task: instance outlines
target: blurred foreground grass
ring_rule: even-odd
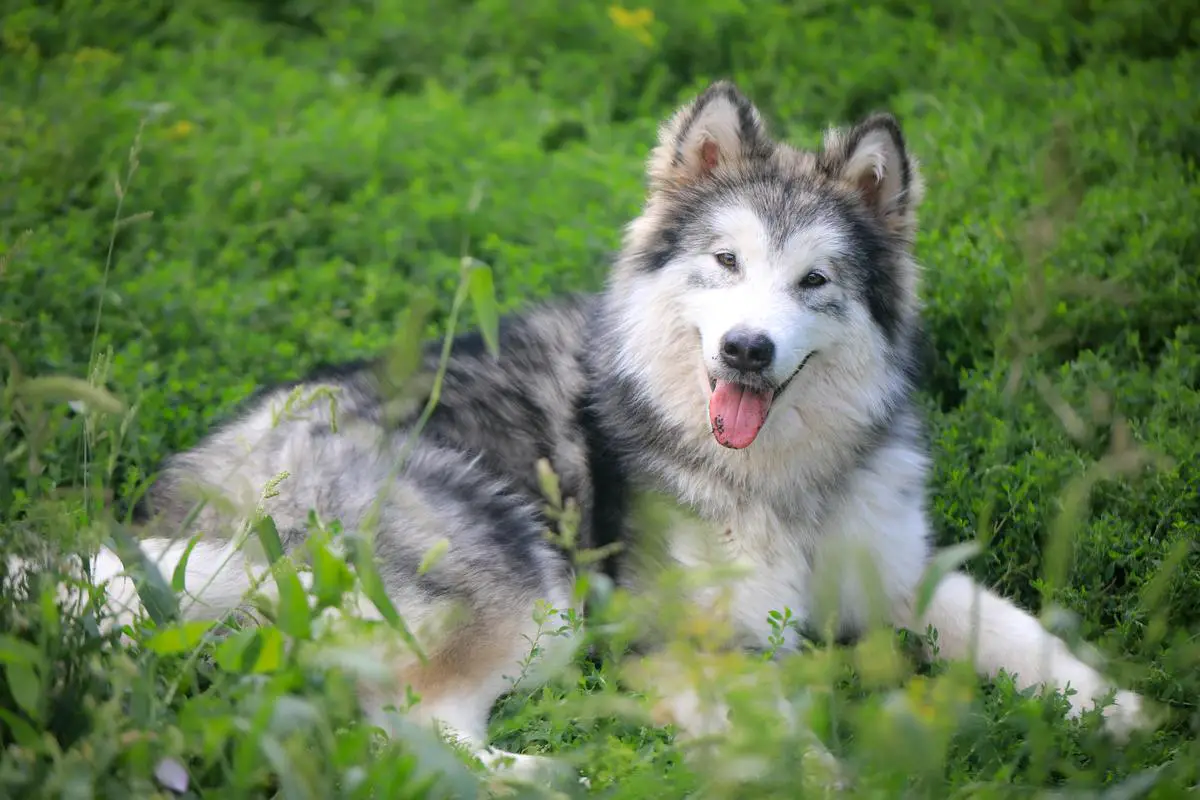
[[[315,363],[378,353],[422,292],[436,300],[427,333],[441,333],[466,254],[490,266],[502,310],[562,290],[597,288],[622,225],[640,205],[642,162],[660,116],[714,77],[733,77],[792,142],[815,145],[823,127],[883,107],[898,113],[930,183],[917,251],[924,262],[934,362],[927,396],[937,468],[930,495],[940,545],[980,539],[986,550],[967,567],[1032,609],[1061,609],[1111,660],[1111,671],[1159,705],[1165,725],[1119,748],[1098,735],[1096,721],[1064,722],[1060,700],[1020,697],[1004,679],[985,685],[942,665],[920,670],[893,656],[893,638],[809,653],[783,666],[823,738],[856,769],[864,796],[1182,796],[1200,780],[1200,556],[1200,321],[1200,97],[1197,4],[1022,0],[984,7],[952,2],[849,4],[715,0],[630,7],[546,2],[25,2],[0,3],[0,533],[6,554],[80,550],[110,535],[163,454],[189,445],[259,383],[299,376]],[[388,745],[357,723],[347,675],[370,667],[352,647],[320,652],[278,624],[214,644],[194,630],[170,646],[106,650],[90,616],[56,606],[46,583],[19,603],[9,586],[0,602],[0,797],[142,797],[187,783],[186,796],[385,797],[464,796],[477,784],[457,759],[417,733]],[[615,797],[680,797],[706,786],[716,796],[797,797],[798,748],[746,692],[733,749],[743,760],[686,763],[609,661],[582,661],[566,681],[504,700],[494,729],[505,747],[574,758],[597,791]],[[722,683],[754,682],[762,666],[750,658],[721,662]],[[29,383],[37,378],[89,379],[123,404],[115,415],[90,384]],[[615,597],[613,614],[637,616],[638,599]],[[611,629],[598,624],[596,646],[614,649]],[[91,395],[88,414],[61,401]]]

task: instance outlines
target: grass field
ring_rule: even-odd
[[[74,552],[126,536],[127,509],[164,454],[189,445],[260,383],[296,377],[315,364],[374,354],[393,343],[414,303],[433,301],[427,334],[442,334],[465,255],[490,267],[501,311],[566,289],[597,289],[624,222],[640,207],[643,163],[660,117],[714,77],[731,77],[756,100],[780,136],[814,146],[823,128],[880,108],[897,113],[929,182],[917,252],[926,269],[929,329],[935,354],[926,394],[936,463],[930,505],[940,544],[981,543],[967,570],[1095,645],[1119,680],[1149,697],[1162,724],[1120,746],[1101,736],[1095,713],[1068,722],[1061,697],[1022,696],[1006,678],[981,683],[950,667],[886,658],[899,637],[816,650],[783,666],[812,708],[815,729],[857,774],[860,797],[1196,797],[1200,773],[1200,337],[1200,7],[1193,1],[1016,0],[990,6],[939,0],[866,4],[724,0],[637,4],[400,0],[308,2],[2,0],[0,67],[0,532],[4,553]],[[282,608],[274,624],[218,641],[192,628],[147,623],[136,648],[109,647],[89,609],[56,605],[51,575],[0,599],[0,797],[244,797],[320,798],[474,796],[480,772],[417,732],[383,743],[357,722],[347,676],[372,667],[352,646],[318,649],[307,621]],[[502,701],[492,730],[509,749],[562,754],[606,797],[798,797],[803,793],[797,747],[746,699],[731,752],[760,760],[686,760],[609,660],[580,663],[564,681]],[[730,676],[762,668],[749,657],[725,664]]]

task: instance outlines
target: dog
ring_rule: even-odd
[[[396,681],[421,697],[410,713],[467,743],[493,765],[533,771],[538,757],[495,750],[487,742],[488,715],[539,633],[538,608],[583,611],[574,589],[576,567],[562,546],[545,535],[550,525],[537,464],[547,463],[579,511],[579,542],[586,547],[621,546],[605,564],[618,586],[637,593],[662,569],[744,568],[724,593],[697,586],[687,602],[724,613],[736,648],[768,649],[770,611],[788,608],[803,624],[784,633],[783,652],[802,647],[801,631],[852,639],[877,622],[918,632],[935,627],[942,657],[970,660],[984,677],[1006,670],[1023,686],[1073,687],[1072,715],[1116,695],[1104,711],[1107,726],[1119,734],[1142,722],[1141,696],[1114,686],[1028,613],[958,570],[943,576],[924,609],[915,600],[934,553],[926,497],[930,458],[916,401],[921,361],[920,267],[913,250],[924,179],[896,118],[883,112],[826,133],[819,150],[804,150],[773,138],[757,107],[731,82],[713,83],[664,120],[647,162],[647,195],[598,294],[564,296],[501,319],[497,357],[477,331],[454,337],[436,405],[413,437],[440,356],[440,343],[429,343],[417,378],[397,387],[375,361],[345,365],[262,391],[191,449],[169,457],[146,499],[150,519],[181,536],[157,534],[141,540],[142,551],[170,576],[197,533],[186,567],[185,619],[219,619],[244,601],[255,565],[234,534],[265,513],[273,518],[286,553],[301,552],[312,512],[351,531],[371,525],[376,567],[390,599],[412,629],[424,631],[425,660],[398,650],[384,662]],[[113,552],[100,551],[94,567],[119,623],[140,612],[134,584]],[[678,530],[644,531],[633,512],[642,497],[664,498],[690,520]],[[694,693],[662,687],[665,707],[683,732],[709,729]],[[575,656],[575,636],[544,639],[539,661],[550,674]],[[402,696],[363,690],[364,710],[375,720]],[[865,555],[869,579],[852,567],[849,551]],[[443,555],[424,570],[425,555],[441,545]]]

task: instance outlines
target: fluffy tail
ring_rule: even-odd
[[[186,620],[218,619],[241,605],[252,584],[244,556],[232,543],[198,541],[189,549],[189,541],[180,539],[150,538],[139,542],[140,549],[170,583],[187,553],[183,590],[179,598],[182,617]],[[107,613],[101,621],[101,629],[107,632],[131,624],[142,610],[136,584],[119,557],[108,548],[103,548],[90,560],[92,583],[104,592],[103,604]],[[10,587],[15,587],[30,568],[28,562],[9,556],[7,577]],[[71,604],[81,600],[77,589],[64,587],[59,590],[63,599]],[[80,565],[76,564],[78,577],[84,577]]]

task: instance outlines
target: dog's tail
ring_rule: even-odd
[[[234,541],[207,541],[153,537],[140,540],[138,545],[148,562],[156,568],[168,584],[173,584],[182,564],[183,589],[178,598],[183,620],[215,620],[223,617],[244,603],[254,582],[244,555]],[[101,630],[108,632],[130,625],[143,611],[134,570],[129,568],[116,553],[105,546],[89,561],[91,583],[103,592],[103,604],[106,612],[100,622]],[[25,560],[10,556],[7,560],[6,583],[14,589],[32,566]],[[78,588],[62,585],[59,596],[68,604],[76,604],[82,598]],[[73,565],[76,577],[83,578],[82,562],[75,561]],[[268,592],[275,588],[273,582],[267,580],[262,588]]]
[[[168,584],[174,583],[176,575],[182,565],[183,590],[179,597],[181,615],[184,620],[218,620],[244,603],[253,583],[245,557],[234,541],[209,541],[201,538],[193,543],[183,538],[153,538],[141,539],[138,543],[147,561],[154,565]],[[121,626],[130,623],[142,608],[134,580],[116,554],[103,547],[94,559],[92,574],[94,583],[105,588],[105,603],[115,624]]]

